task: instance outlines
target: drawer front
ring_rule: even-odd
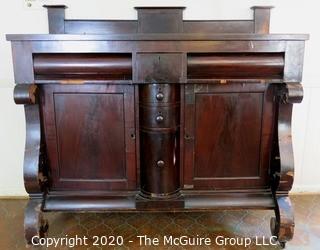
[[[141,148],[142,152],[146,152],[141,159],[141,188],[143,193],[148,196],[161,196],[175,193],[179,188],[179,168],[176,166],[179,166],[178,159],[179,161],[179,140],[178,131],[174,132],[168,132],[164,133],[145,131],[141,130]]]
[[[70,82],[72,80],[78,81],[83,80],[96,80],[100,79],[107,80],[132,80],[132,55],[128,53],[58,53],[35,53],[33,56],[33,63],[35,79],[38,80],[58,80]]]
[[[136,67],[137,71],[136,80],[137,83],[178,83],[183,82],[183,71],[182,54],[178,53],[138,53],[136,56]]]
[[[155,104],[155,105],[159,104],[176,103],[179,99],[180,91],[180,87],[179,85],[161,84],[149,84],[141,86],[140,91],[140,103],[144,103],[145,104],[150,103],[150,105]]]
[[[165,107],[144,106],[140,106],[140,126],[144,128],[174,128],[178,126],[179,122],[179,107],[175,105],[171,105],[173,106]]]
[[[140,93],[139,95],[140,143],[140,158],[141,188],[141,195],[150,199],[177,196],[180,188],[179,171],[179,130],[180,108],[180,85],[158,84],[151,84],[149,85],[140,85],[139,89]]]

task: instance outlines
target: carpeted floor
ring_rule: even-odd
[[[229,237],[250,237],[253,241],[257,235],[261,245],[264,236],[268,241],[270,236],[269,221],[274,211],[256,210],[243,211],[218,211],[210,213],[130,213],[96,214],[46,213],[45,217],[49,220],[49,232],[48,237],[60,238],[64,237],[87,236],[88,246],[78,246],[73,248],[60,246],[57,248],[51,247],[48,249],[248,249],[242,246],[220,246],[216,244],[217,238],[220,245],[220,240]],[[291,196],[295,210],[295,234],[293,240],[288,243],[286,249],[320,249],[320,195],[299,195]],[[0,250],[25,249],[23,230],[23,213],[27,200],[2,200],[0,202]],[[164,235],[176,237],[184,236],[195,237],[211,237],[211,246],[196,247],[192,246],[164,246],[162,241]],[[101,236],[121,236],[124,240],[124,246],[92,246],[93,241],[92,235],[103,242],[106,238]],[[140,246],[138,235],[146,235],[151,238],[160,238],[159,246]],[[279,246],[258,246],[252,242],[249,249],[281,249]]]

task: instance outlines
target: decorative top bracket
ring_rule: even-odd
[[[138,33],[178,33],[183,32],[183,11],[186,7],[135,7],[138,12]]]
[[[271,8],[272,10],[273,6],[254,6],[250,8],[253,9],[254,13],[254,33],[263,34],[268,34],[269,32],[270,16]]]
[[[138,20],[122,20],[118,22],[110,20],[99,20],[94,23],[99,26],[97,30],[99,34],[106,33],[192,33],[200,33],[204,31],[211,33],[231,33],[248,33],[267,34],[269,33],[270,11],[273,6],[253,6],[254,16],[253,20],[249,20],[237,21],[238,24],[232,24],[232,20],[224,21],[217,21],[213,20],[207,21],[199,21],[183,20],[183,11],[186,7],[134,7],[138,12]],[[64,5],[43,5],[48,10],[49,28],[49,33],[54,34],[77,33],[85,28],[91,28],[85,31],[86,34],[95,33],[94,26],[90,25],[90,20],[65,20],[65,9],[68,7]],[[84,27],[77,26],[77,22],[80,26],[83,25]]]
[[[65,33],[65,9],[68,7],[64,5],[44,5],[43,7],[47,8],[48,15],[49,31],[50,34],[61,34]]]

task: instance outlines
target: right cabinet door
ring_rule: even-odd
[[[241,84],[211,85],[206,84],[185,86],[184,129],[184,189],[233,189],[266,188],[268,184],[268,175],[270,152],[271,150],[274,112],[272,88],[266,84],[246,83]]]

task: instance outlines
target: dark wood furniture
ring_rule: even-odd
[[[14,95],[16,104],[24,104],[27,132],[24,165],[25,188],[31,197],[25,215],[25,234],[28,244],[34,235],[44,236],[48,227],[41,212],[54,211],[208,211],[214,209],[273,209],[276,217],[271,220],[271,230],[282,246],[293,237],[294,222],[292,208],[288,194],[293,184],[294,170],[291,136],[291,118],[292,104],[301,102],[303,93],[301,83],[304,46],[307,35],[269,34],[270,7],[253,7],[254,20],[196,21],[184,21],[182,17],[183,7],[137,8],[139,20],[65,20],[64,6],[46,6],[48,10],[50,35],[6,35],[12,44],[15,80],[16,84]]]

